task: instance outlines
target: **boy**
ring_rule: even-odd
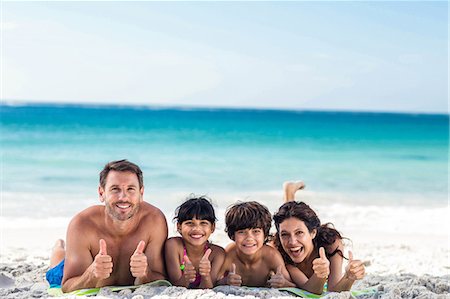
[[[225,284],[237,286],[246,286],[263,287],[267,286],[276,288],[294,286],[287,271],[282,257],[278,251],[272,247],[266,245],[267,239],[271,225],[271,215],[266,207],[256,202],[255,201],[238,203],[230,207],[226,213],[226,231],[228,235],[234,242],[231,246],[228,246],[224,263],[219,273],[218,277],[222,277],[218,284]]]

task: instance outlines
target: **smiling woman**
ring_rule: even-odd
[[[277,231],[274,243],[282,255],[292,279],[297,287],[319,294],[323,293],[324,285],[328,280],[327,291],[348,291],[357,279],[362,279],[364,275],[364,266],[361,261],[353,260],[352,253],[349,251],[349,264],[343,277],[342,274],[342,264],[344,259],[342,238],[341,234],[328,223],[322,225],[316,213],[304,202],[293,201],[296,191],[304,188],[303,182],[283,184],[287,202],[282,205],[273,217]]]

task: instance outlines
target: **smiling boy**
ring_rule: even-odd
[[[226,213],[226,231],[228,236],[235,242],[227,248],[225,261],[219,273],[218,277],[222,277],[219,284],[225,284],[237,286],[244,286],[263,287],[267,286],[276,288],[289,286],[293,286],[281,255],[277,250],[265,244],[267,239],[271,225],[271,215],[266,207],[254,201],[238,203],[230,207]]]

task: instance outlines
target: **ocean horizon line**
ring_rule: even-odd
[[[412,116],[416,115],[437,116],[443,116],[448,118],[450,116],[450,112],[427,112],[405,111],[352,110],[338,109],[307,109],[295,108],[273,107],[237,107],[190,105],[182,105],[170,104],[166,105],[156,104],[147,104],[127,103],[123,104],[115,103],[102,103],[94,102],[90,103],[80,102],[63,102],[41,101],[37,102],[29,101],[9,101],[2,99],[0,106],[9,107],[25,107],[70,108],[101,109],[124,109],[147,110],[164,110],[187,111],[214,111],[257,112],[261,112],[265,111],[270,112],[282,112],[305,113],[353,114],[380,115],[408,115]]]

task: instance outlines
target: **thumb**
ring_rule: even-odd
[[[204,261],[208,260],[210,255],[212,251],[210,248],[208,248],[203,256],[201,260]]]
[[[278,274],[282,275],[282,267],[280,264],[277,268],[277,270],[276,274]]]
[[[232,264],[231,271],[228,273],[233,274],[237,273],[236,272],[236,266],[233,262]]]
[[[145,248],[145,241],[141,240],[138,245],[134,253],[137,254],[142,254]]]
[[[352,251],[349,250],[348,254],[349,252],[349,262],[353,261],[353,255]]]
[[[99,254],[102,255],[107,255],[107,247],[106,243],[104,239],[100,239],[99,242]]]
[[[185,263],[188,264],[192,264],[192,263],[188,257],[189,256],[185,255],[184,258]]]
[[[320,247],[319,251],[319,255],[321,259],[327,259],[326,256],[326,255],[325,251],[323,247]]]

